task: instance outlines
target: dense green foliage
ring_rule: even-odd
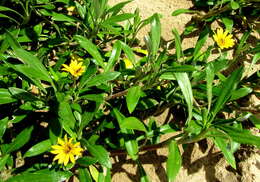
[[[233,154],[242,143],[260,147],[260,138],[251,134],[250,130],[244,129],[243,123],[249,120],[259,129],[259,122],[253,112],[238,110],[241,106],[241,99],[251,94],[260,94],[256,92],[259,85],[259,71],[251,75],[246,74],[260,59],[259,44],[254,45],[249,43],[249,37],[257,31],[250,25],[241,38],[236,40],[235,46],[222,50],[217,45],[205,46],[206,41],[215,34],[208,24],[192,24],[181,34],[173,27],[173,41],[166,45],[162,45],[160,17],[157,13],[142,21],[137,10],[133,13],[124,13],[121,9],[131,1],[126,1],[111,7],[106,0],[77,0],[1,0],[0,5],[0,159],[1,178],[9,182],[36,181],[52,182],[63,181],[75,176],[83,182],[90,181],[107,182],[111,180],[111,156],[127,154],[136,162],[140,171],[140,181],[149,181],[138,155],[139,151],[159,147],[169,147],[169,154],[166,168],[169,181],[173,181],[178,173],[182,162],[179,145],[193,143],[207,138],[213,140],[231,166],[236,169],[236,162]],[[76,162],[63,165],[53,161],[54,155],[50,152],[59,139],[66,135],[79,143],[85,152],[76,158]],[[210,21],[214,21],[221,17],[221,25],[232,35],[234,20],[224,13],[210,16]],[[199,29],[199,38],[194,48],[183,49],[181,44],[184,37]],[[176,121],[160,124],[153,118],[167,108],[177,111],[172,114]],[[150,32],[145,38],[145,50],[140,48],[136,39],[137,32],[146,25],[150,26]],[[244,1],[231,1],[220,2],[230,4],[234,10],[242,8]],[[250,67],[239,66],[239,57],[251,57]],[[164,142],[160,141],[161,136],[169,133],[177,134]],[[195,11],[193,10],[177,10],[172,16]],[[231,60],[227,55],[227,51],[233,49],[234,55]],[[232,117],[223,117],[224,113],[232,113]],[[169,46],[174,46],[175,54],[171,53]],[[210,60],[212,53],[216,55],[214,60]],[[197,0],[195,5],[201,5],[202,1]],[[71,66],[73,60],[80,64]],[[219,6],[220,1],[216,0],[215,5]],[[210,7],[212,1],[206,1]],[[258,10],[254,9],[252,17]],[[69,67],[66,72],[64,64]]]

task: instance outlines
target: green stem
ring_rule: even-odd
[[[176,135],[170,138],[165,141],[158,144],[144,146],[139,149],[140,153],[142,151],[149,151],[156,150],[160,148],[163,148],[168,146],[172,140],[174,140],[179,137],[183,135],[183,138],[177,140],[177,144],[179,145],[184,144],[193,143],[197,142],[206,138],[207,137],[206,133],[207,135],[208,130],[203,130],[200,134],[192,138],[193,137],[189,137],[183,133]],[[124,155],[127,154],[126,150],[114,150],[116,151],[111,151],[110,154],[111,157],[120,155]]]

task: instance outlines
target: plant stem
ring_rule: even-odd
[[[171,141],[179,137],[185,133],[181,133],[181,134],[176,135],[158,144],[149,145],[141,147],[139,150],[140,152],[147,151],[151,151],[166,147],[168,146]],[[194,143],[204,139],[205,138],[208,131],[209,130],[204,130],[198,135],[193,138],[187,138],[184,134],[184,138],[177,140],[177,144],[179,145],[183,144]],[[125,155],[127,154],[126,150],[115,150],[110,152],[110,157],[121,155]]]
[[[116,93],[105,98],[106,101],[117,98],[118,97],[120,97],[126,95],[128,92],[128,90],[123,90],[123,91]]]

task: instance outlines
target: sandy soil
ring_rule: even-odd
[[[211,142],[206,140],[199,143],[193,144],[187,146],[189,150],[185,150],[186,152],[182,153],[183,159],[183,165],[177,177],[176,182],[241,182],[260,182],[260,151],[255,149],[250,150],[241,148],[236,157],[237,159],[237,170],[232,169],[227,163],[220,152],[213,146]],[[135,0],[126,6],[124,10],[126,12],[132,12],[139,7],[142,18],[146,18],[157,12],[163,16],[161,20],[162,28],[162,39],[166,41],[173,39],[172,30],[175,27],[180,33],[183,32],[185,26],[191,19],[191,15],[180,15],[177,17],[172,17],[171,13],[176,10],[182,8],[188,9],[188,8],[192,7],[192,0]],[[152,182],[167,182],[166,173],[165,169],[168,151],[166,149],[160,149],[156,151],[143,153],[140,156],[141,161],[144,165],[145,170]],[[140,178],[137,170],[137,166],[130,159],[125,156],[121,156],[114,158],[113,171],[113,175],[112,182],[138,182]],[[185,38],[182,44],[183,48],[193,47],[197,40],[197,36],[189,38]],[[138,39],[142,41],[144,36],[148,32],[150,27],[148,25],[138,33]],[[165,113],[156,119],[158,123],[163,123],[167,113]],[[121,0],[108,0],[111,5],[123,1]],[[210,40],[206,43],[211,46],[214,42]],[[163,140],[170,136],[164,136]]]

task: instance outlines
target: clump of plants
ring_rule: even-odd
[[[179,147],[205,139],[211,139],[221,151],[229,164],[236,169],[234,153],[243,143],[260,147],[260,138],[250,133],[250,130],[244,129],[243,122],[250,119],[254,126],[259,128],[259,122],[253,112],[239,110],[240,99],[255,91],[258,75],[247,77],[242,75],[249,70],[241,66],[227,75],[222,72],[234,61],[227,58],[227,49],[235,49],[237,55],[246,54],[252,56],[251,68],[259,59],[258,48],[248,44],[246,35],[239,39],[234,39],[232,29],[225,27],[214,30],[205,25],[194,48],[183,50],[181,45],[182,39],[177,30],[173,27],[173,44],[175,48],[175,54],[169,53],[169,46],[162,46],[160,39],[161,34],[160,17],[157,13],[142,21],[137,10],[133,13],[124,13],[121,9],[131,1],[122,2],[110,7],[107,0],[88,1],[84,0],[73,1],[69,0],[5,0],[0,2],[0,109],[0,158],[1,180],[9,182],[32,181],[42,181],[51,182],[64,181],[77,177],[81,182],[88,181],[111,182],[111,157],[119,155],[128,155],[137,165],[140,172],[140,181],[149,181],[139,157],[139,151],[155,150],[162,147],[169,147],[166,171],[169,181],[174,181],[182,164],[182,159]],[[159,114],[168,108],[178,108],[184,112],[180,116],[182,121],[160,124],[152,117]],[[137,44],[136,36],[139,30],[146,25],[150,25],[150,31],[145,37],[145,48],[141,48]],[[202,50],[207,39],[213,39],[216,43]],[[176,134],[164,142],[159,139],[167,133]],[[207,61],[214,50],[218,51],[216,60]],[[234,117],[224,118],[224,113],[233,113]]]

